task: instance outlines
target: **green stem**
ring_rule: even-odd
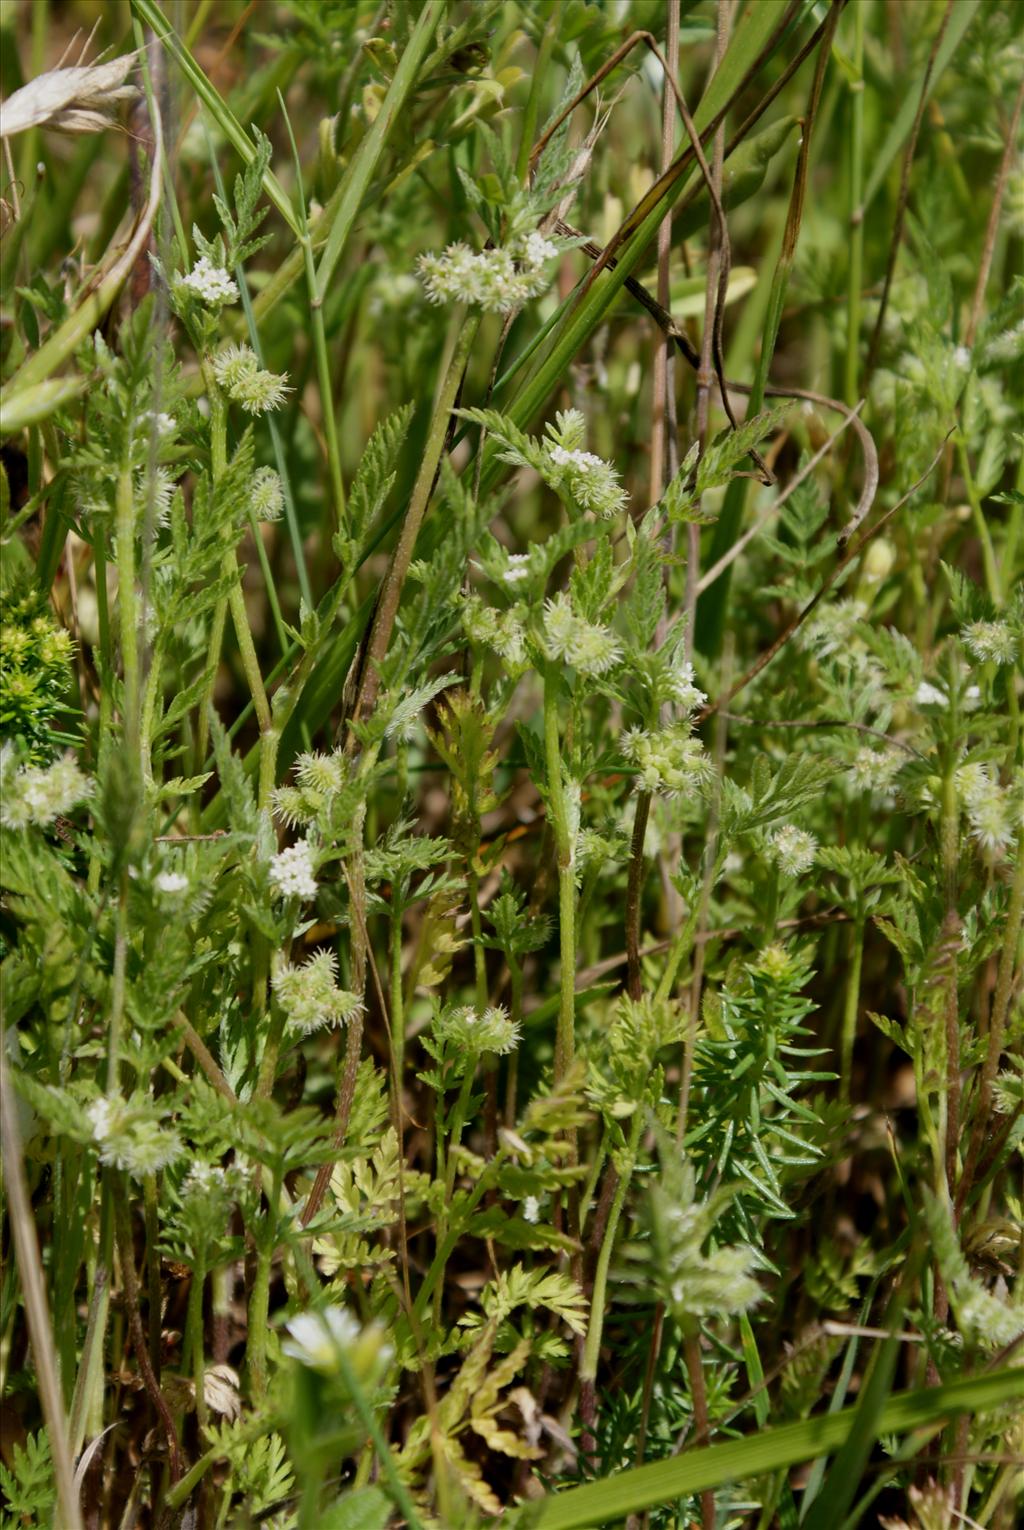
[[[638,1105],[634,1112],[625,1159],[620,1174],[602,1240],[595,1271],[590,1307],[590,1316],[579,1373],[580,1381],[592,1383],[596,1380],[606,1304],[605,1300],[609,1268],[618,1224],[631,1180],[643,1123],[643,1113]]]
[[[118,575],[118,607],[121,656],[124,688],[122,720],[129,756],[133,756],[135,741],[138,735],[140,698],[138,632],[138,609],[135,585],[135,521],[133,483],[130,469],[124,466],[119,474],[116,489],[116,560]]]
[[[842,1022],[840,1076],[840,1098],[845,1104],[850,1101],[852,1062],[858,1014],[865,923],[864,916],[859,907],[852,929],[851,946]]]
[[[575,905],[576,895],[573,859],[573,840],[563,780],[557,697],[558,673],[552,664],[544,666],[544,738],[548,796],[558,864],[560,949],[560,1003],[556,1037],[554,1075],[556,1084],[564,1075],[574,1058],[575,994]]]
[[[851,84],[850,187],[850,243],[847,322],[847,342],[844,391],[847,404],[852,408],[858,400],[859,344],[861,321],[864,239],[863,179],[865,82],[863,76],[865,21],[865,6],[861,3],[853,6],[854,26],[853,67],[857,77]]]
[[[257,1244],[257,1266],[249,1301],[247,1331],[246,1360],[253,1400],[260,1403],[266,1395],[268,1374],[267,1357],[267,1335],[269,1319],[269,1298],[271,1269],[276,1239],[275,1233],[280,1201],[281,1176],[279,1171],[275,1171],[269,1202],[259,1229]]]
[[[200,1250],[194,1265],[188,1300],[183,1354],[186,1365],[191,1360],[197,1419],[201,1429],[205,1429],[208,1421],[208,1414],[204,1386],[205,1364],[203,1322],[203,1302],[205,1282],[205,1260]]]
[[[959,429],[956,434],[957,454],[976,531],[981,548],[987,591],[995,607],[1002,607],[1001,585],[991,537],[980,498],[970,465],[968,454],[962,433]]]

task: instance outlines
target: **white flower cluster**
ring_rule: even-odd
[[[580,508],[603,518],[609,518],[622,511],[628,503],[628,498],[620,483],[617,469],[594,453],[580,449],[569,449],[560,444],[545,441],[544,446],[549,476],[560,482]]]
[[[949,706],[949,698],[946,692],[924,679],[918,684],[913,697],[914,703],[919,706],[924,705],[945,708]],[[967,686],[963,696],[964,709],[968,711],[975,710],[980,702],[980,689],[977,685]]]
[[[621,653],[619,642],[608,627],[590,622],[576,614],[567,593],[560,592],[545,603],[543,620],[544,646],[549,657],[561,659],[584,674],[599,675],[613,667],[619,660]]]
[[[56,818],[67,813],[92,792],[93,784],[81,771],[70,755],[46,767],[22,766],[12,772],[13,754],[9,746],[4,746],[0,795],[0,822],[6,828],[19,829],[32,824],[43,826],[51,825]]]
[[[238,301],[239,293],[237,285],[226,270],[214,265],[205,254],[197,262],[188,274],[177,278],[178,285],[183,286],[198,297],[209,307],[218,308]]]
[[[255,354],[249,346],[244,344],[231,344],[214,357],[213,368],[217,381],[231,399],[250,414],[259,415],[281,406],[290,390],[285,376],[261,368]]]
[[[92,1102],[86,1112],[99,1158],[103,1164],[126,1171],[138,1177],[156,1173],[179,1156],[183,1149],[177,1133],[164,1128],[145,1111],[133,1109],[129,1101],[102,1096]]]
[[[687,713],[693,713],[706,704],[708,697],[695,683],[695,676],[692,664],[686,661],[670,674],[666,688],[669,698]]]
[[[160,871],[154,878],[153,885],[156,891],[162,894],[175,897],[189,888],[189,878],[181,873],[169,871]]]
[[[277,893],[283,897],[296,897],[303,900],[312,900],[316,895],[317,889],[313,848],[308,840],[301,840],[272,857],[269,874],[271,883]]]
[[[293,965],[279,955],[274,962],[271,981],[274,993],[292,1028],[305,1034],[346,1022],[361,1009],[362,1003],[358,996],[337,986],[337,958],[331,951],[319,950],[305,965]]]
[[[817,847],[817,841],[813,835],[792,825],[785,825],[774,832],[770,838],[774,858],[780,870],[787,876],[799,876],[806,872],[813,863]]]
[[[513,669],[526,664],[525,627],[516,607],[500,612],[489,606],[477,595],[471,594],[462,602],[462,619],[465,632],[472,641],[488,645]]]
[[[282,482],[276,471],[268,466],[258,468],[254,475],[251,487],[251,506],[257,522],[270,523],[280,519],[284,508],[284,498]]]
[[[967,647],[978,660],[1003,665],[1013,664],[1018,656],[1019,644],[1011,626],[1004,620],[980,621],[969,624],[962,629],[961,636]]]
[[[961,767],[956,773],[957,785],[964,805],[971,834],[986,857],[994,860],[1002,857],[1015,842],[1021,814],[1021,798],[1014,803],[1013,794],[1002,787],[987,765],[973,763]]]
[[[346,1358],[362,1384],[373,1384],[387,1368],[393,1355],[392,1347],[384,1341],[385,1331],[380,1323],[372,1322],[363,1328],[347,1309],[331,1305],[323,1309],[299,1314],[286,1324],[289,1337],[282,1342],[282,1351],[305,1367],[324,1375],[336,1375],[341,1368],[338,1355]]]
[[[654,794],[670,797],[699,785],[706,780],[709,772],[708,757],[700,740],[693,736],[688,722],[668,727],[653,733],[637,728],[628,729],[622,736],[623,755],[636,767],[636,789]]]
[[[883,793],[888,791],[904,763],[904,757],[900,750],[893,748],[880,750],[868,746],[858,749],[847,770],[847,777],[854,790]]]
[[[474,1057],[486,1052],[498,1055],[504,1055],[514,1050],[520,1042],[520,1027],[518,1022],[513,1021],[502,1006],[489,1007],[480,1015],[470,1005],[446,1011],[441,1018],[440,1029],[446,1040]]]
[[[418,259],[417,266],[430,303],[461,302],[478,306],[488,312],[507,312],[520,306],[546,289],[550,283],[547,265],[558,253],[557,247],[535,231],[525,238],[513,241],[508,247],[491,249],[477,253],[461,242],[449,245],[441,255],[425,254]]]

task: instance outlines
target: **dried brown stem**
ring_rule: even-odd
[[[911,172],[921,126],[928,99],[930,82],[936,59],[953,10],[954,0],[947,0],[947,5],[930,51],[922,80],[920,96],[903,163],[896,215],[893,226],[886,271],[878,313],[868,349],[866,371],[868,378],[873,373],[887,309],[896,262],[901,243],[909,196]]]
[[[703,709],[695,721],[699,723],[725,706],[763,670],[800,628],[827,593],[847,564],[857,557],[869,540],[880,531],[911,498],[927,480],[943,455],[950,431],[925,471],[903,496],[854,542],[845,548],[833,569],[811,599],[783,631],[746,672],[714,703]]]
[[[175,1483],[180,1480],[183,1471],[180,1446],[172,1415],[151,1365],[139,1307],[139,1293],[129,1215],[127,1188],[123,1181],[115,1190],[113,1200],[116,1235],[124,1289],[124,1303],[137,1362],[145,1389],[161,1422],[168,1442],[171,1482]]]
[[[979,270],[969,321],[964,337],[965,344],[969,347],[973,345],[982,313],[986,289],[991,268],[1003,201],[1011,169],[1018,155],[1017,138],[1024,100],[1024,78],[1021,78],[1007,134],[1005,147],[997,177],[995,190],[986,230]]]

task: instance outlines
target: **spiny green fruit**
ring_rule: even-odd
[[[69,741],[67,734],[56,727],[56,718],[71,711],[68,695],[72,679],[71,667],[75,648],[70,634],[56,624],[49,613],[45,595],[32,585],[20,582],[3,595],[0,631],[0,738],[20,738],[31,760],[36,763],[46,762]]]

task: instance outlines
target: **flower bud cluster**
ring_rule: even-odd
[[[667,797],[692,789],[706,780],[710,769],[708,758],[701,741],[693,736],[688,721],[653,732],[635,728],[627,730],[622,737],[623,754],[636,768],[636,790]]]
[[[514,1050],[520,1042],[520,1027],[518,1022],[512,1020],[505,1009],[499,1006],[487,1008],[481,1015],[469,1005],[447,1010],[441,1015],[438,1028],[447,1042],[472,1057],[485,1053],[504,1055]]]
[[[865,746],[856,752],[847,770],[847,777],[854,790],[884,793],[888,791],[905,762],[905,758],[901,751],[895,748],[881,749]]]
[[[490,646],[512,669],[526,664],[525,628],[519,611],[514,607],[503,612],[488,606],[478,595],[470,594],[462,602],[462,619],[465,632],[472,641]]]
[[[29,825],[48,826],[92,793],[93,786],[70,755],[46,767],[23,766],[12,771],[13,753],[9,746],[4,746],[0,775],[3,784],[0,793],[0,822],[4,827],[18,829]]]
[[[304,965],[293,965],[279,955],[275,960],[271,978],[272,989],[278,1002],[287,1015],[290,1028],[305,1034],[346,1022],[363,1007],[358,996],[337,986],[337,959],[333,952],[321,949]]]
[[[998,665],[1010,665],[1016,661],[1020,647],[1018,639],[1009,623],[1001,620],[972,622],[962,629],[961,636],[967,647],[974,657],[983,662],[993,662]]]
[[[624,509],[628,502],[628,497],[622,487],[617,470],[609,463],[594,453],[577,448],[569,449],[563,445],[545,441],[544,447],[548,477],[560,484],[580,508],[603,518],[610,518]]]
[[[989,767],[983,764],[973,763],[961,767],[957,772],[957,783],[964,805],[971,835],[986,857],[993,860],[1001,858],[1015,842],[1021,818],[1021,800],[1019,793],[1015,803],[1013,794],[1001,786]]]
[[[420,257],[417,264],[428,300],[434,304],[460,302],[478,306],[487,312],[509,312],[543,292],[550,284],[549,262],[558,254],[558,247],[535,231],[524,238],[515,240],[507,247],[490,249],[477,253],[461,242],[449,245],[441,255],[427,254]]]
[[[813,835],[792,825],[785,825],[774,832],[770,838],[773,856],[781,872],[787,876],[799,876],[806,872],[813,863],[818,846],[817,841]]]
[[[290,390],[285,376],[261,368],[255,354],[249,346],[244,344],[230,344],[213,359],[213,370],[218,383],[234,402],[251,414],[259,415],[282,406]]]
[[[88,1108],[86,1112],[94,1145],[102,1163],[140,1177],[156,1173],[178,1157],[182,1151],[182,1143],[176,1132],[166,1129],[153,1117],[151,1100],[143,1099],[137,1105],[118,1097],[100,1096]]]
[[[578,615],[573,608],[570,597],[564,592],[560,592],[545,603],[543,622],[543,644],[549,658],[562,660],[584,674],[599,675],[611,669],[619,660],[621,653],[619,642],[608,627],[590,622]]]

